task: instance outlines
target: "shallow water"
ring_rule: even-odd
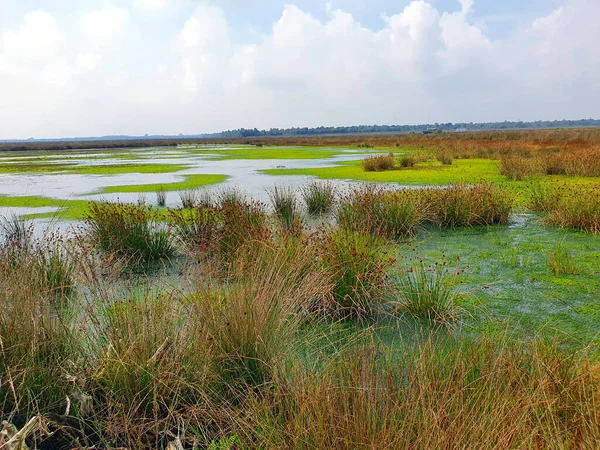
[[[202,149],[202,154],[188,152],[183,148],[146,148],[130,150],[68,151],[47,154],[38,152],[34,155],[20,154],[5,154],[0,156],[0,163],[21,162],[47,164],[50,158],[53,164],[75,164],[79,166],[138,164],[176,164],[190,166],[178,172],[156,174],[148,173],[134,173],[107,175],[75,174],[56,172],[33,173],[29,172],[4,174],[0,175],[0,196],[33,196],[64,200],[116,200],[135,203],[142,197],[151,204],[156,202],[156,193],[134,193],[98,194],[104,187],[146,184],[167,184],[186,180],[184,175],[201,174],[223,174],[229,177],[225,182],[199,189],[220,191],[232,187],[238,188],[255,198],[266,202],[268,198],[267,191],[275,185],[299,187],[310,181],[314,177],[304,176],[278,177],[262,173],[262,169],[328,167],[340,162],[365,158],[365,153],[349,149],[336,149],[340,154],[329,158],[288,160],[284,159],[218,159],[222,154],[211,154],[209,150],[239,150],[240,147],[212,146],[195,147],[194,150]],[[0,215],[21,215],[56,211],[58,208],[0,208]],[[167,206],[180,205],[179,192],[167,192]],[[349,181],[335,181],[339,186],[349,186],[356,183]]]

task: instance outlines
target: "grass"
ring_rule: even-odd
[[[296,197],[296,191],[292,188],[284,188],[275,186],[268,192],[275,214],[275,216],[284,229],[289,229],[300,226],[302,221],[299,208],[298,201]]]
[[[302,190],[301,194],[307,210],[308,214],[313,217],[329,213],[332,211],[335,205],[337,193],[334,184],[330,182],[315,182],[317,181],[308,183]]]
[[[0,374],[10,383],[0,383],[0,401],[4,417],[19,427],[39,412],[45,425],[57,430],[52,436],[30,435],[27,444],[41,448],[82,446],[142,448],[162,448],[178,438],[184,447],[216,447],[230,443],[243,448],[424,448],[485,446],[526,447],[592,446],[600,437],[598,356],[593,353],[597,335],[597,238],[590,234],[544,228],[531,216],[525,224],[447,229],[419,227],[399,245],[371,232],[330,226],[305,236],[271,234],[264,206],[245,198],[237,191],[198,209],[169,211],[206,234],[206,257],[176,268],[185,273],[178,283],[170,276],[165,283],[146,277],[113,280],[104,268],[115,261],[98,261],[84,240],[71,249],[77,260],[73,294],[58,304],[51,288],[39,289],[32,265],[15,265],[9,257],[0,258],[0,337]],[[106,236],[126,236],[120,227],[132,207],[134,228],[157,218],[149,207],[114,205],[95,218],[110,219]],[[584,270],[578,275],[554,275],[548,268],[548,255],[558,241],[574,253]],[[458,310],[480,302],[485,305],[463,319],[465,327],[439,328],[411,316],[447,322],[456,318]],[[508,265],[503,257],[516,249],[524,260]],[[23,227],[7,225],[8,235],[21,236]],[[58,239],[56,243],[63,252],[71,247]],[[464,273],[451,263],[460,258]],[[565,296],[560,302],[552,296],[559,292]],[[477,297],[461,295],[477,289]],[[405,270],[396,271],[395,258]],[[97,224],[87,224],[92,234]],[[442,250],[449,256],[440,262]]]
[[[430,265],[425,264],[423,259],[419,258],[403,269],[399,276],[393,279],[393,301],[397,309],[418,317],[425,318],[431,321],[447,323],[457,319],[458,305],[461,299],[466,294],[457,289],[461,272],[457,266],[453,266],[443,259]]]
[[[583,186],[575,186],[566,184],[558,185],[554,184],[548,185],[532,184],[528,207],[532,210],[546,214],[543,220],[545,224],[556,226],[562,228],[570,228],[598,234],[600,230],[600,202],[598,195],[600,185],[590,184]]]
[[[142,262],[151,262],[173,256],[176,250],[170,230],[165,229],[158,219],[154,211],[150,207],[104,202],[92,203],[86,221],[90,238],[93,244],[105,252],[120,258],[125,258],[135,264]]]
[[[201,250],[209,247],[215,238],[219,222],[219,214],[215,209],[206,207],[199,207],[192,209],[171,210],[169,214],[168,221],[177,236],[193,251]]]
[[[185,209],[194,209],[198,202],[198,191],[193,189],[188,190],[180,191],[179,195],[182,206]]]
[[[372,187],[366,186],[352,191],[346,198],[341,200],[336,216],[337,221],[342,228],[356,231],[364,230],[374,234],[380,234],[390,238],[401,239],[412,234],[419,225],[423,223],[428,216],[428,207],[421,192],[413,191],[388,191]]]
[[[342,229],[326,232],[321,238],[319,253],[323,267],[330,273],[333,281],[333,287],[330,301],[325,304],[325,310],[335,316],[358,318],[368,317],[378,312],[381,304],[385,297],[386,269],[392,264],[385,251],[385,240],[366,230],[359,231]]]
[[[36,433],[27,438],[29,448],[164,448],[176,441],[186,448],[560,448],[593,448],[600,439],[599,411],[598,292],[597,182],[592,177],[534,174],[532,182],[507,181],[499,172],[500,158],[507,153],[534,160],[577,151],[572,141],[555,151],[556,141],[496,142],[492,133],[489,140],[430,139],[452,158],[451,166],[433,160],[397,171],[364,173],[358,161],[323,170],[356,170],[370,177],[420,177],[419,184],[451,184],[442,188],[397,192],[370,187],[343,198],[334,222],[295,233],[280,233],[262,205],[233,190],[197,202],[194,209],[157,209],[143,206],[86,204],[91,212],[106,208],[87,224],[87,232],[104,239],[66,241],[48,234],[38,243],[21,221],[8,221],[0,251],[0,399],[1,416],[19,428],[35,415],[55,434]],[[118,258],[135,259],[146,268],[154,258],[142,259],[138,250],[155,231],[179,257],[157,274],[118,272]],[[0,197],[0,202],[46,205],[54,199]],[[514,197],[540,214],[512,208]],[[452,322],[460,317],[461,327],[438,327],[434,322]],[[552,134],[534,133],[535,138],[555,139]],[[57,293],[56,287],[69,286],[69,293]]]
[[[367,448],[465,448],[475,446],[486,448],[559,448],[575,444],[584,447],[594,447],[598,430],[594,416],[597,412],[596,370],[579,357],[572,359],[543,344],[517,344],[501,338],[427,340],[420,346],[403,350],[395,357],[376,345],[354,346],[328,362],[323,371],[303,377],[293,392],[281,398],[279,409],[289,413],[278,417],[280,434],[266,434],[266,448],[284,447],[298,449],[321,448],[344,449]]]
[[[156,196],[157,206],[161,207],[165,207],[166,205],[167,198],[167,194],[162,185],[161,185],[156,192]]]
[[[221,220],[213,250],[217,253],[226,266],[234,263],[247,250],[270,242],[272,232],[268,226],[268,218],[266,214],[264,205],[258,202],[248,200],[241,196],[239,192],[234,190],[229,190],[222,193],[218,210]]]
[[[97,194],[143,192],[156,192],[160,187],[166,192],[186,190],[190,190],[205,186],[214,185],[224,182],[228,177],[224,175],[196,174],[191,175],[183,175],[185,181],[171,183],[151,184],[126,185],[114,186],[107,186],[96,192]]]
[[[362,169],[360,161],[323,168],[289,169],[268,169],[260,171],[272,175],[303,175],[314,176],[324,179],[347,179],[372,182],[392,182],[404,184],[433,185],[442,185],[462,181],[466,183],[478,182],[482,179],[495,182],[505,181],[503,177],[498,173],[498,165],[497,161],[482,159],[456,160],[452,166],[443,166],[439,162],[429,161],[418,164],[413,168],[408,170],[398,170],[378,172],[366,172]]]
[[[549,253],[549,266],[552,272],[556,275],[575,275],[579,273],[579,270],[576,259],[570,250],[562,243],[558,243],[554,249]]]
[[[0,164],[0,173],[10,174],[15,173],[73,174],[88,175],[111,175],[133,173],[171,173],[181,171],[190,167],[184,164],[168,164],[138,163],[116,164],[101,164],[83,165],[59,163],[56,164],[52,163],[43,164],[35,163],[17,163],[13,164]]]
[[[208,148],[205,150],[193,150],[190,152],[201,154],[218,155],[215,160],[230,160],[237,159],[252,160],[265,159],[288,160],[323,159],[331,158],[345,153],[343,149],[314,147],[290,147],[274,146],[272,147],[263,147],[259,148],[253,147],[222,150]]]
[[[503,224],[507,223],[514,203],[514,198],[511,192],[501,187],[496,186],[490,183],[481,182],[473,185],[466,185],[462,183],[451,185],[444,189],[427,189],[424,194],[425,200],[429,205],[430,211],[432,216],[431,220],[443,227],[449,228],[469,226]]]
[[[389,153],[388,155],[375,155],[369,156],[362,161],[362,167],[365,172],[377,172],[390,170],[394,168],[395,163],[395,159],[393,153]]]
[[[548,215],[544,218],[546,223],[563,228],[570,228],[577,229],[597,234],[600,232],[600,200],[599,193],[600,185],[575,190],[571,188],[568,192],[563,192],[559,201],[548,211]]]

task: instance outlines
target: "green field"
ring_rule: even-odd
[[[228,178],[226,175],[192,174],[194,175],[184,175],[184,181],[178,182],[158,184],[123,185],[121,186],[110,186],[103,188],[96,193],[100,194],[107,193],[133,193],[138,192],[143,193],[156,192],[160,189],[167,191],[176,191],[194,189],[211,185],[218,184],[224,181]]]

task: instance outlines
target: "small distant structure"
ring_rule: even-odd
[[[439,128],[435,127],[430,127],[432,128],[427,128],[427,130],[425,130],[424,129],[423,134],[438,134],[442,132],[443,131]]]
[[[455,133],[466,133],[467,131],[467,129],[465,128],[457,128],[455,131]]]

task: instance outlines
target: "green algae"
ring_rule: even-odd
[[[35,213],[27,214],[24,217],[28,219],[43,218],[58,218],[68,220],[80,220],[84,217],[89,205],[89,201],[84,200],[60,199],[56,199],[38,196],[0,196],[0,207],[34,208],[59,208],[54,212]]]
[[[461,275],[462,289],[474,291],[470,301],[474,315],[505,321],[521,331],[553,335],[557,332],[575,342],[594,342],[600,345],[600,336],[597,325],[600,318],[600,309],[596,306],[600,297],[600,238],[587,233],[561,230],[539,225],[539,216],[531,214],[514,215],[510,226],[481,227],[450,230],[426,229],[410,240],[411,246],[400,248],[399,253],[405,256],[421,257],[432,263],[440,259],[442,254],[446,254],[446,260],[454,262],[460,259],[459,267],[466,271]],[[559,242],[568,248],[575,258],[580,272],[574,275],[555,275],[549,266],[549,257]],[[483,326],[486,321],[468,321],[473,327]]]
[[[198,154],[216,155],[215,160],[232,160],[236,159],[251,160],[269,159],[284,160],[289,160],[296,159],[300,160],[315,159],[325,159],[349,153],[344,149],[340,148],[322,147],[249,147],[249,148],[217,149],[212,148],[187,150],[191,153]]]
[[[162,188],[165,191],[173,191],[193,189],[205,186],[217,184],[226,180],[229,176],[218,174],[193,174],[189,175],[184,175],[184,181],[170,183],[156,184],[121,185],[117,186],[108,186],[96,192],[100,194],[117,193],[130,193],[141,192],[139,193],[155,192]]]
[[[0,173],[9,174],[34,173],[57,174],[107,175],[125,174],[132,173],[172,173],[187,169],[190,165],[180,164],[128,163],[110,164],[83,165],[62,163],[32,163],[22,163],[0,164]]]
[[[418,164],[414,167],[378,172],[364,172],[361,161],[354,161],[338,164],[332,167],[291,169],[268,169],[260,171],[270,175],[303,175],[314,176],[325,179],[346,179],[373,182],[386,183],[393,182],[406,185],[441,185],[459,182],[477,182],[483,179],[490,181],[505,181],[505,177],[501,176],[498,171],[498,162],[485,159],[466,159],[462,160],[455,160],[452,165],[446,166],[436,161],[431,160]]]

